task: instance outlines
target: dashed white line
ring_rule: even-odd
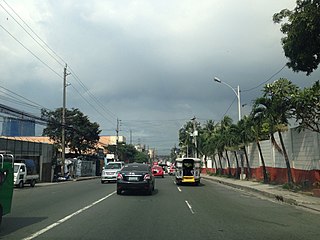
[[[65,217],[50,225],[31,235],[28,237],[22,239],[25,240],[30,240],[35,238],[44,233],[66,221],[71,218],[90,208],[104,200],[108,198],[114,194],[115,194],[115,191],[100,199],[85,207]]]
[[[191,205],[189,204],[187,200],[185,201],[188,207],[192,214],[194,214],[194,212]]]

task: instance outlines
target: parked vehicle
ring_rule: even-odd
[[[163,178],[164,178],[164,170],[161,166],[155,165],[153,166],[152,167],[152,173],[154,177],[159,176]]]
[[[119,172],[124,165],[124,163],[122,162],[109,162],[103,169],[101,175],[101,182],[102,184],[105,182],[115,181],[117,180],[117,176]]]
[[[6,154],[5,152],[1,152],[3,153],[0,153],[0,226],[1,224],[3,215],[10,213],[11,209],[12,200],[13,192],[13,170],[14,156],[11,154]]]
[[[168,172],[169,174],[170,175],[174,175],[175,173],[175,166],[173,163],[169,168]]]
[[[193,183],[197,185],[199,185],[200,181],[200,176],[201,168],[200,170],[201,164],[201,160],[197,158],[177,158],[175,164],[175,168],[176,168],[175,172],[176,184],[189,183]]]
[[[14,163],[14,179],[13,181],[15,186],[18,186],[19,188],[23,188],[25,184],[30,184],[31,187],[34,187],[39,178],[39,174],[37,174],[35,161],[31,159],[26,159],[24,160],[17,160],[19,161]]]
[[[116,191],[117,189],[117,194],[121,194],[123,190],[141,191],[145,191],[148,195],[152,195],[152,193],[155,187],[155,179],[152,173],[151,167],[147,164],[136,163],[132,163],[124,166],[118,174],[117,179],[117,184]]]

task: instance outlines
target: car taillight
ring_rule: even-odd
[[[150,174],[145,174],[144,179],[145,180],[150,180],[151,178]]]
[[[118,173],[117,178],[118,180],[122,180],[123,178],[122,174],[120,173]]]

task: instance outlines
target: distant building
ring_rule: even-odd
[[[109,153],[107,150],[107,146],[112,145],[116,145],[117,139],[117,137],[115,136],[100,136],[99,139],[98,143],[96,145],[96,150],[95,150],[92,152],[105,154]],[[55,142],[48,137],[46,136],[22,136],[24,137],[19,137],[19,140],[22,140],[31,142],[35,142],[52,144]],[[118,136],[118,143],[126,143],[126,138],[123,136]],[[71,153],[69,148],[65,148],[65,153]],[[103,151],[102,152],[98,150],[100,149]]]
[[[23,120],[9,117],[5,117],[3,118],[2,131],[2,136],[9,136],[13,137],[18,136],[35,136],[35,121],[33,120],[27,119]]]

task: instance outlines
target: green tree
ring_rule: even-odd
[[[208,120],[210,121],[207,121],[203,128],[201,130],[201,134],[199,135],[200,141],[199,140],[200,144],[199,150],[204,156],[205,165],[207,168],[207,157],[209,156],[213,156],[213,160],[215,161],[214,156],[215,150],[214,145],[212,142],[213,137],[215,133],[216,125],[213,120]]]
[[[250,179],[252,175],[251,171],[251,168],[249,162],[248,155],[246,147],[248,143],[252,142],[254,140],[252,131],[251,126],[252,126],[252,122],[250,118],[246,116],[244,116],[237,124],[235,133],[235,137],[236,137],[240,138],[238,139],[239,147],[243,150],[246,162],[248,174],[248,176]]]
[[[232,120],[229,116],[225,116],[221,121],[219,126],[218,126],[216,138],[216,143],[218,154],[220,164],[222,167],[221,160],[223,159],[227,162],[228,170],[228,174],[230,177],[231,173],[231,169],[230,162],[229,158],[227,154],[227,148],[230,147],[231,143],[230,138],[231,137],[230,132],[229,130],[232,124]],[[224,158],[223,154],[225,151],[226,158]]]
[[[65,114],[65,146],[69,148],[77,154],[75,155],[80,155],[88,152],[89,150],[94,149],[99,139],[99,135],[102,130],[99,130],[99,126],[96,122],[92,123],[90,122],[88,117],[83,114],[79,109],[74,109],[74,108],[70,110],[66,109]],[[43,131],[43,136],[47,136],[51,139],[57,144],[61,146],[62,126],[61,122],[62,116],[62,108],[59,108],[54,111],[49,111],[44,109],[43,108],[41,112],[42,118],[49,120],[47,126]]]
[[[264,90],[264,96],[255,100],[253,108],[253,116],[260,115],[259,118],[264,118],[269,127],[269,134],[271,138],[272,143],[276,148],[284,157],[287,169],[288,183],[292,185],[293,181],[289,159],[283,140],[281,132],[287,130],[288,123],[288,119],[292,117],[292,110],[293,106],[292,101],[292,97],[296,95],[298,91],[297,85],[296,86],[286,79],[281,78],[273,83],[265,85]],[[281,146],[279,146],[274,137],[274,132],[277,132],[280,140]]]
[[[195,151],[194,146],[192,134],[193,132],[193,123],[192,121],[188,121],[179,131],[179,147],[185,152],[186,156],[192,156],[192,153]]]
[[[141,163],[149,163],[150,161],[150,159],[148,155],[146,154],[148,153],[136,151],[134,158],[134,162]]]
[[[301,130],[308,129],[312,131],[320,133],[320,85],[318,80],[309,88],[305,88],[295,95],[293,99],[293,103],[294,107],[293,114],[299,124],[299,129]]]
[[[268,183],[269,181],[269,179],[265,163],[264,158],[261,147],[260,142],[261,140],[265,140],[269,138],[268,131],[269,130],[265,128],[263,114],[259,115],[258,113],[255,117],[252,112],[249,117],[251,124],[251,129],[255,142],[257,145],[260,157],[263,170],[263,173],[264,183]]]
[[[296,2],[297,6],[292,10],[284,9],[273,15],[273,22],[278,23],[283,22],[284,18],[288,20],[281,24],[281,32],[286,35],[282,39],[282,44],[285,55],[289,60],[287,66],[291,68],[296,72],[301,71],[306,72],[307,76],[314,71],[318,66],[320,62],[320,0],[297,0]]]
[[[173,163],[178,156],[179,152],[179,150],[176,146],[176,145],[171,149],[170,154],[170,162]]]

